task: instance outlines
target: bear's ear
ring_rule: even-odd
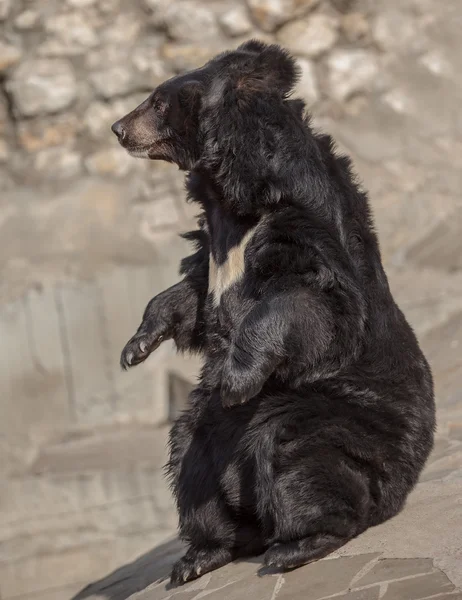
[[[249,60],[239,76],[237,86],[239,90],[244,91],[258,90],[263,91],[279,92],[282,96],[286,96],[291,92],[299,77],[300,71],[295,59],[284,49],[276,45],[268,45],[257,40],[251,40],[239,46],[238,51],[242,52],[249,53]]]
[[[247,41],[240,45],[237,49],[239,51],[250,52],[258,54],[264,50],[268,48],[268,44],[256,39],[252,39]]]

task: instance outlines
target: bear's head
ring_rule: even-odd
[[[281,47],[252,40],[241,45],[237,49],[219,55],[200,68],[172,78],[162,84],[139,106],[114,124],[112,128],[122,146],[133,156],[167,161],[177,164],[181,170],[207,170],[221,188],[223,200],[236,211],[243,213],[275,203],[300,179],[301,171],[307,164],[301,157],[311,145],[310,162],[317,151],[307,139],[307,128],[303,118],[304,102],[288,98],[298,78],[298,68],[293,58]]]
[[[221,54],[200,68],[172,78],[157,87],[143,103],[111,126],[122,146],[134,157],[158,159],[176,163],[180,168],[189,170],[201,156],[205,139],[206,114],[215,108],[221,119],[226,111],[228,120],[236,110],[246,111],[246,103],[251,101],[251,97],[263,94],[284,98],[289,94],[297,79],[297,68],[293,59],[280,47],[253,40],[242,45],[236,50]]]

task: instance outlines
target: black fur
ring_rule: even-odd
[[[188,197],[202,208],[201,228],[188,236],[197,246],[196,253],[182,262],[183,281],[152,300],[147,308],[140,329],[121,354],[124,367],[143,361],[162,339],[173,338],[180,351],[200,352],[205,358],[200,381],[187,410],[172,427],[168,469],[179,512],[181,537],[191,543],[187,555],[173,568],[172,581],[180,584],[241,556],[265,551],[265,564],[288,569],[322,557],[367,529],[396,515],[401,510],[432,448],[434,425],[433,385],[430,370],[412,331],[390,294],[365,193],[358,188],[347,158],[335,155],[331,137],[316,134],[302,115],[303,103],[287,98],[297,75],[293,60],[278,47],[251,42],[210,62],[203,68],[167,82],[155,91],[140,114],[137,109],[119,122],[124,147],[138,143],[130,125],[147,113],[155,125],[148,155],[159,158],[156,142],[161,138],[163,157],[190,171],[187,180]],[[209,255],[220,266],[248,231],[257,227],[245,250],[245,274],[222,294],[218,308],[209,292]],[[163,110],[155,108],[160,97]]]

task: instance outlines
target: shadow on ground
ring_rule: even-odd
[[[71,599],[74,600],[86,600],[92,598],[104,598],[108,600],[125,600],[135,593],[143,590],[150,585],[169,576],[172,564],[182,554],[184,547],[180,541],[174,540],[165,543],[144,554],[131,563],[123,566],[102,579],[87,586]]]

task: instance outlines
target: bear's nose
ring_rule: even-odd
[[[126,133],[125,130],[122,125],[121,121],[119,120],[114,123],[111,128],[115,135],[118,137],[119,141],[122,141],[124,138]]]

